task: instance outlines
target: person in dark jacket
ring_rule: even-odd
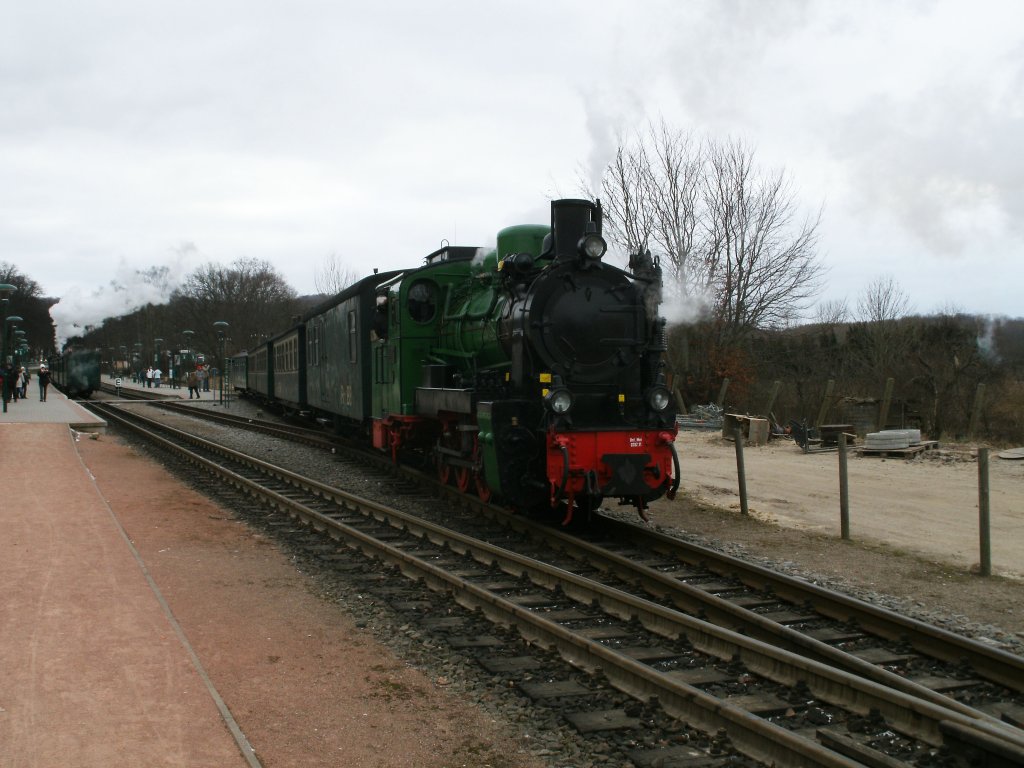
[[[40,395],[40,402],[46,402],[47,389],[50,382],[50,373],[46,365],[42,364],[39,369],[38,376],[37,376],[39,385]]]

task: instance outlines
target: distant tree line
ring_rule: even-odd
[[[8,316],[22,317],[22,322],[17,324],[19,329],[25,331],[25,337],[34,358],[53,349],[56,343],[55,332],[48,310],[58,300],[44,296],[41,288],[37,282],[24,274],[13,264],[6,262],[0,262],[0,283],[14,286],[15,290],[10,296],[6,309],[6,315],[0,318],[0,326]]]
[[[153,364],[159,347],[162,360],[166,361],[166,352],[188,349],[214,357],[220,353],[220,342],[215,322],[227,322],[226,351],[230,354],[249,348],[290,326],[296,317],[323,297],[318,296],[302,299],[279,272],[268,262],[244,257],[227,266],[209,263],[193,271],[178,288],[170,289],[165,303],[150,303],[122,316],[107,318],[99,326],[86,328],[81,335],[67,339],[67,345],[99,349],[104,363],[118,362],[132,370],[135,366]]]
[[[858,410],[871,419],[878,414],[888,378],[893,380],[892,396],[894,405],[884,426],[869,420],[868,429],[903,426],[918,427],[932,439],[959,440],[975,438],[1019,445],[1024,442],[1024,319],[988,318],[952,311],[928,315],[910,315],[884,320],[824,322],[756,334],[742,351],[746,367],[735,388],[731,379],[725,404],[734,410],[760,415],[776,380],[783,384],[771,410],[776,420],[784,425],[789,419],[813,424],[825,403],[827,423],[847,423]],[[977,434],[970,433],[977,405]],[[828,382],[833,382],[833,390],[826,403]]]

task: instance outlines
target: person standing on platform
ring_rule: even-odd
[[[160,388],[162,373],[161,369],[158,367],[153,370],[153,380],[155,388]]]
[[[21,365],[17,381],[20,389],[20,396],[23,400],[26,396],[26,392],[29,379],[29,374],[25,367]]]
[[[153,369],[151,365],[146,371],[146,380],[145,384],[147,388],[152,388],[153,384]]]
[[[42,364],[39,369],[38,376],[38,382],[40,393],[40,402],[46,402],[47,389],[50,382],[50,373],[46,365]]]
[[[2,386],[2,395],[5,403],[9,401],[13,395],[14,384],[13,377],[13,370],[0,361],[0,386]]]
[[[187,378],[187,382],[189,393],[189,399],[193,399],[193,391],[197,399],[201,398],[199,387],[199,380],[197,372],[193,370],[194,371],[189,372]]]
[[[6,366],[5,378],[8,383],[7,388],[10,400],[16,403],[20,396],[20,371],[11,362]]]

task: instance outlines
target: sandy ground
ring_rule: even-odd
[[[850,499],[851,540],[841,541],[837,451],[805,454],[790,441],[774,441],[763,447],[744,447],[749,517],[740,516],[735,446],[718,432],[683,431],[677,440],[683,475],[683,491],[675,501],[658,501],[652,508],[654,522],[736,544],[755,555],[793,562],[854,585],[903,597],[1004,628],[1024,637],[1024,460],[1003,460],[990,453],[991,556],[994,578],[981,578],[977,574],[980,552],[977,463],[968,447],[943,447],[912,460],[858,456],[852,451],[848,460]]]
[[[967,450],[949,450],[943,448],[919,454],[914,460],[848,455],[851,537],[879,542],[966,567],[980,563],[978,464]],[[749,512],[760,519],[786,527],[839,534],[840,524],[838,451],[803,454],[791,441],[774,441],[765,447],[744,447]],[[990,506],[993,570],[1006,575],[1024,579],[1024,460],[1003,460],[990,453]],[[735,445],[715,433],[683,432],[679,442],[683,475],[688,491],[698,499],[717,506],[739,506]]]

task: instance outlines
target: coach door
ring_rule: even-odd
[[[323,316],[316,318],[315,322],[311,324],[309,329],[313,337],[309,345],[310,359],[315,362],[315,367],[309,374],[316,377],[316,386],[318,390],[318,398],[320,405],[327,408],[331,407],[330,398],[331,393],[330,380],[330,363],[328,359],[327,351],[330,347],[327,331]]]

